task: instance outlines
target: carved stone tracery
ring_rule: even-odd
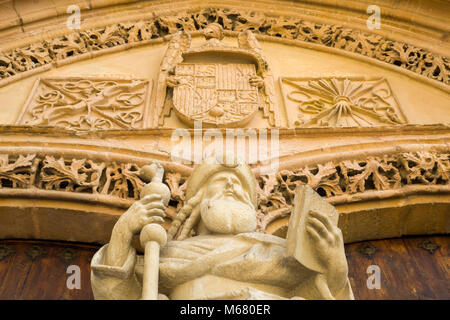
[[[450,184],[450,154],[442,153],[424,152],[410,152],[381,157],[369,157],[365,160],[346,160],[338,162],[330,162],[312,167],[307,167],[295,170],[282,170],[271,176],[261,176],[257,178],[259,182],[259,208],[262,214],[261,226],[265,226],[271,221],[285,216],[289,210],[282,209],[292,207],[296,186],[304,184],[308,184],[322,196],[327,198],[334,203],[341,202],[345,197],[377,191],[391,192],[405,187],[424,186],[445,186],[447,191]]]
[[[283,170],[271,175],[261,175],[257,177],[259,231],[264,232],[267,225],[274,220],[288,216],[292,210],[295,189],[299,185],[307,184],[333,204],[343,203],[349,197],[356,201],[364,201],[359,195],[381,192],[391,193],[404,188],[419,188],[415,192],[426,192],[429,187],[440,188],[441,192],[450,192],[450,154],[424,151],[386,155],[381,157],[371,156],[364,160],[352,159],[309,166],[293,170]],[[47,156],[42,158],[34,154],[16,156],[0,155],[0,189],[14,188],[25,189],[34,188],[75,193],[101,194],[120,199],[139,199],[140,191],[145,184],[139,176],[140,167],[135,164],[99,161],[87,159],[67,159],[63,157]],[[168,171],[164,180],[171,192],[171,199],[167,211],[170,221],[174,218],[185,198],[186,178],[178,172]]]
[[[177,12],[169,15],[135,21],[121,22],[102,27],[93,28],[26,45],[22,47],[0,53],[0,85],[9,83],[10,78],[15,78],[24,73],[41,68],[50,69],[52,63],[67,61],[83,54],[87,56],[94,52],[105,50],[120,46],[147,42],[153,39],[158,39],[181,30],[187,31],[202,30],[208,23],[216,22],[220,24],[227,30],[239,32],[246,30],[271,37],[312,43],[355,53],[397,66],[423,76],[446,84],[450,83],[450,58],[400,41],[391,40],[379,35],[366,33],[339,25],[314,22],[295,17],[269,15],[259,11],[239,9],[215,8]]]
[[[151,85],[150,81],[139,79],[126,79],[109,76],[102,77],[74,77],[46,78],[37,80],[35,86],[22,110],[22,114],[16,124],[39,125],[54,125],[77,130],[96,129],[142,128],[146,117]]]
[[[81,192],[98,193],[98,190],[103,169],[105,168],[105,164],[101,163],[97,164],[91,160],[81,159],[80,160],[74,159],[67,161],[61,157],[58,159],[52,156],[46,156],[42,163],[40,178],[40,188],[48,190],[60,190],[72,192]]]
[[[46,155],[42,157],[35,154],[13,156],[2,154],[0,157],[0,189],[10,188],[21,189],[35,188],[46,190],[61,191],[75,193],[101,194],[124,199],[139,199],[139,194],[140,190],[145,184],[139,177],[139,168],[136,164],[127,163],[107,162],[97,161],[89,159],[72,159],[61,156],[56,156]]]
[[[38,161],[34,155],[20,155],[17,157],[13,157],[3,153],[0,157],[0,188],[30,188],[34,184],[36,171],[38,165]]]

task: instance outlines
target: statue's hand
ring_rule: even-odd
[[[152,223],[161,223],[164,221],[165,213],[164,211],[165,207],[162,202],[161,195],[155,194],[150,194],[137,201],[122,215],[114,226],[104,262],[107,265],[122,266],[128,255],[131,245],[132,236],[140,232],[145,225]]]
[[[333,292],[337,292],[345,286],[347,280],[348,268],[345,253],[342,233],[340,229],[332,224],[328,216],[318,212],[311,211],[306,222],[306,229],[309,234],[316,244],[313,249],[318,262],[321,264],[322,270],[325,270],[324,274],[327,279],[327,283],[332,293]]]
[[[161,195],[155,194],[150,194],[141,199],[137,201],[122,215],[117,224],[119,224],[126,230],[131,234],[138,234],[145,225],[152,223],[164,223],[165,211],[165,207],[161,199]]]

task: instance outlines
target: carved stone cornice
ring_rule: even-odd
[[[361,56],[388,66],[421,80],[437,80],[430,82],[447,92],[450,79],[450,58],[423,48],[376,34],[361,31],[337,24],[315,22],[303,18],[265,13],[263,9],[248,10],[236,7],[230,8],[213,6],[205,8],[197,8],[192,10],[159,12],[158,15],[127,22],[116,22],[105,26],[87,27],[80,31],[61,34],[52,38],[39,39],[27,44],[5,50],[0,54],[0,87],[4,85],[39,72],[45,71],[54,67],[97,56],[97,55],[126,49],[132,47],[166,40],[168,36],[183,28],[187,31],[198,31],[211,22],[220,22],[231,35],[243,30],[252,30],[262,39],[286,42],[292,44],[307,44],[340,52],[347,52],[354,57]]]

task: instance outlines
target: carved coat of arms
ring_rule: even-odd
[[[231,125],[244,121],[249,118],[258,110],[259,100],[258,87],[251,85],[249,80],[256,77],[256,70],[254,64],[197,64],[181,63],[175,67],[175,74],[179,83],[174,89],[173,94],[173,104],[178,116],[188,122],[194,120],[198,120],[211,125]]]
[[[191,48],[191,38],[188,33],[180,32],[174,35],[171,40],[161,65],[155,104],[158,116],[154,120],[154,125],[162,125],[172,109],[182,121],[191,126],[196,121],[201,121],[206,127],[235,127],[244,125],[251,120],[258,110],[263,110],[263,116],[268,119],[269,125],[275,125],[274,91],[273,80],[259,44],[253,34],[249,31],[241,32],[238,37],[238,47],[227,46],[222,42],[223,36],[223,28],[217,24],[210,24],[204,30],[205,41],[201,46]]]

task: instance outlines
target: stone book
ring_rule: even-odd
[[[309,269],[318,272],[323,272],[319,264],[313,254],[314,240],[308,233],[306,229],[306,221],[311,211],[326,213],[329,217],[332,224],[337,226],[339,217],[339,213],[335,207],[330,204],[308,185],[302,185],[297,187],[294,200],[294,209],[290,218],[287,236],[287,256],[293,257],[304,266]]]

